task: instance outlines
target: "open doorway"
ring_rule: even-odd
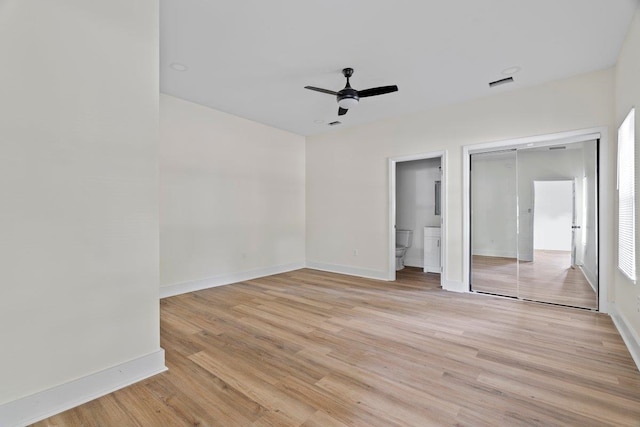
[[[532,261],[536,261],[536,254],[546,253],[559,255],[565,260],[566,267],[576,268],[576,240],[574,236],[576,218],[575,205],[575,180],[563,180],[561,181],[534,181],[533,244],[534,256]]]
[[[435,152],[389,159],[389,269],[388,280],[395,281],[398,274],[402,277],[409,275],[412,281],[421,280],[432,283],[437,282],[442,286],[446,269],[446,152]]]

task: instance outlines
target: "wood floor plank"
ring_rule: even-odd
[[[273,426],[335,427],[354,426],[633,426],[640,426],[640,374],[609,316],[589,311],[481,295],[449,293],[439,288],[439,275],[422,273],[419,269],[406,268],[398,272],[396,283],[352,277],[306,269],[168,298],[161,301],[161,339],[169,371],[43,421],[36,426]]]
[[[317,411],[301,426],[304,427],[347,427],[347,425],[339,421],[322,411]]]
[[[512,258],[472,255],[472,287],[474,291],[519,298],[525,300],[544,302],[582,308],[597,309],[597,295],[580,268],[571,268],[571,251],[534,250],[534,261],[522,261]]]

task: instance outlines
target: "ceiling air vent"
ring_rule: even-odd
[[[327,124],[330,126],[335,126],[341,124],[341,122],[339,121],[334,121]]]
[[[489,86],[492,87],[514,82],[514,81],[513,77],[509,77],[507,78],[506,78],[494,81],[489,83]]]
[[[566,149],[566,146],[556,146],[552,147],[549,147],[549,150],[562,150]]]

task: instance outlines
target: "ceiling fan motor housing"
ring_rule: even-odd
[[[339,105],[344,108],[349,108],[342,105],[343,104],[351,106],[357,104],[359,100],[358,91],[350,87],[346,87],[337,93],[337,100]]]
[[[347,80],[345,88],[341,90],[337,93],[337,100],[340,107],[344,109],[348,109],[358,104],[359,98],[358,91],[354,89],[350,86],[349,78],[353,75],[354,71],[353,68],[345,68],[341,71]]]
[[[339,107],[346,110],[357,105],[359,101],[359,97],[356,91],[352,89],[344,89],[338,93],[337,99]]]

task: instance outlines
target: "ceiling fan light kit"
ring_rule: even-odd
[[[347,110],[357,105],[359,101],[359,97],[342,97],[344,98],[338,100],[338,104],[340,108],[347,109]]]
[[[355,106],[359,103],[360,98],[375,96],[398,91],[397,85],[378,87],[359,91],[351,87],[350,82],[350,78],[354,72],[353,68],[344,68],[342,72],[347,81],[345,87],[338,92],[311,86],[305,86],[305,88],[311,90],[336,96],[337,102],[339,107],[338,112],[339,116],[346,114],[349,109]]]

